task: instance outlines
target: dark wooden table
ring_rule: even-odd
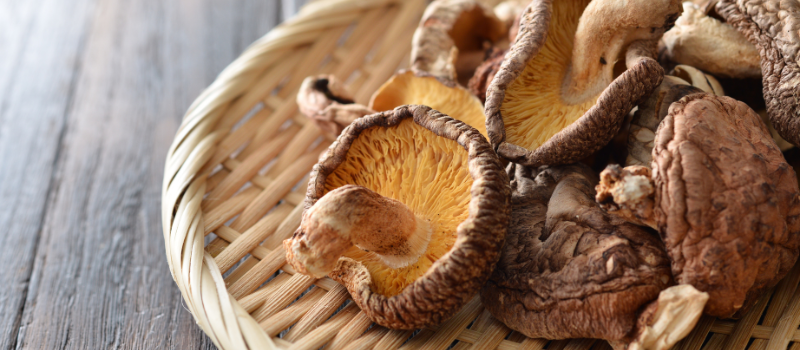
[[[160,196],[165,155],[185,110],[218,73],[248,45],[293,12],[305,0],[23,0],[0,0],[0,228],[0,349],[181,349],[214,348],[185,308],[166,264],[160,213]]]

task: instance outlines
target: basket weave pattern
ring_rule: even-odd
[[[297,273],[287,264],[281,243],[299,226],[309,171],[332,140],[325,139],[319,128],[298,113],[294,95],[305,76],[327,73],[346,80],[358,103],[366,103],[373,92],[397,70],[406,64],[414,29],[427,3],[423,0],[331,0],[311,2],[296,16],[253,44],[216,79],[190,107],[168,153],[162,195],[163,226],[167,257],[172,274],[198,324],[220,349],[351,349],[447,349],[457,340],[456,349],[611,349],[606,342],[584,339],[553,341],[526,338],[495,320],[484,310],[477,296],[454,317],[437,327],[418,331],[391,331],[375,325],[351,302],[344,287],[327,278],[317,280]],[[800,270],[796,267],[775,289],[762,298],[744,318],[735,322],[704,317],[677,349],[786,349],[790,342],[800,341],[800,291],[795,290],[800,280]],[[800,350],[800,342],[790,348]]]

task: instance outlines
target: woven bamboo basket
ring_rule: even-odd
[[[163,229],[169,268],[196,322],[219,348],[224,349],[397,349],[527,349],[572,350],[611,349],[607,342],[585,339],[554,341],[525,338],[492,318],[476,297],[454,317],[435,328],[412,331],[389,330],[373,324],[350,300],[346,289],[328,278],[316,280],[297,273],[287,264],[281,244],[299,225],[309,170],[333,140],[325,139],[318,127],[299,114],[294,97],[304,77],[322,73],[333,74],[349,83],[358,103],[366,103],[374,90],[407,63],[412,34],[428,1],[422,0],[322,0],[309,3],[300,13],[253,44],[204,91],[190,107],[168,153],[162,195]],[[702,318],[692,333],[675,349],[800,349],[800,289],[800,268],[796,267],[777,287],[761,298],[746,316],[737,321]]]

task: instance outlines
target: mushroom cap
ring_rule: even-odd
[[[496,269],[481,292],[482,301],[491,314],[510,327],[530,337],[557,339],[582,337],[621,340],[633,335],[640,308],[658,298],[659,292],[671,284],[669,261],[662,244],[654,232],[608,215],[594,202],[594,187],[598,181],[597,176],[585,165],[531,168],[512,164],[508,168],[512,189],[511,204],[512,212],[505,245]]]
[[[735,78],[756,78],[761,77],[760,57],[757,50],[744,36],[728,24],[720,21],[710,16],[697,5],[689,2],[683,2],[684,13],[677,20],[674,27],[665,33],[662,39],[665,45],[666,55],[671,61],[692,66],[719,76]]]
[[[768,114],[774,127],[784,139],[796,145],[800,145],[800,98],[800,28],[800,12],[796,1],[766,0],[721,0],[717,5],[717,12],[731,25],[744,35],[759,51],[763,83],[764,87],[763,92]]]
[[[655,184],[655,219],[672,262],[672,271],[677,283],[692,285],[711,295],[705,313],[722,318],[729,318],[752,302],[763,291],[775,285],[796,262],[800,246],[800,196],[794,170],[786,162],[760,117],[745,104],[730,98],[701,93],[687,96],[671,105],[669,112],[657,131],[653,153],[652,171]]]
[[[463,74],[467,80],[472,76],[471,70],[480,64],[485,42],[495,42],[507,34],[507,26],[503,21],[497,18],[492,10],[475,0],[437,0],[428,5],[412,40],[411,65],[414,70],[426,72],[438,77],[456,81]],[[465,58],[471,52],[479,53],[477,62],[456,62],[461,59],[474,60]]]
[[[473,128],[425,106],[403,106],[395,109],[360,118],[344,130],[312,170],[304,206],[307,210],[330,190],[349,184],[364,186],[384,196],[402,202],[418,216],[430,220],[433,231],[429,247],[417,263],[398,269],[390,269],[371,254],[352,247],[339,261],[337,268],[328,275],[346,287],[359,307],[374,321],[389,328],[412,329],[438,324],[452,315],[471,299],[487,279],[499,256],[509,217],[509,189],[507,176],[487,141]]]
[[[487,52],[487,57],[481,65],[477,67],[474,74],[468,83],[468,90],[482,102],[486,100],[486,93],[490,83],[499,70],[504,59],[505,53],[508,51],[497,48],[494,48]]]
[[[424,72],[405,70],[395,75],[380,87],[373,95],[368,106],[375,111],[388,111],[397,107],[411,104],[428,106],[453,118],[462,121],[477,130],[486,137],[485,120],[482,103],[467,90],[450,80],[440,78]]]
[[[570,1],[534,0],[522,15],[519,34],[487,92],[485,111],[490,142],[500,156],[514,162],[530,166],[549,164],[568,164],[586,157],[599,150],[614,137],[627,113],[645,96],[660,84],[664,71],[656,61],[650,58],[640,59],[606,86],[598,85],[589,89],[577,99],[564,99],[564,77],[571,73],[569,63],[573,55],[573,46],[581,17],[589,0]],[[601,63],[614,66],[617,57],[601,58]],[[670,26],[670,18],[662,19],[664,28]],[[665,30],[653,27],[653,34]],[[590,85],[601,82],[585,82]],[[599,86],[602,90],[592,91]]]

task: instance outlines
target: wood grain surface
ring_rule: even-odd
[[[0,207],[0,349],[180,349],[213,348],[184,307],[180,293],[171,278],[165,258],[160,212],[160,195],[165,155],[185,110],[206,85],[249,44],[297,10],[304,0],[70,0],[0,0]]]

